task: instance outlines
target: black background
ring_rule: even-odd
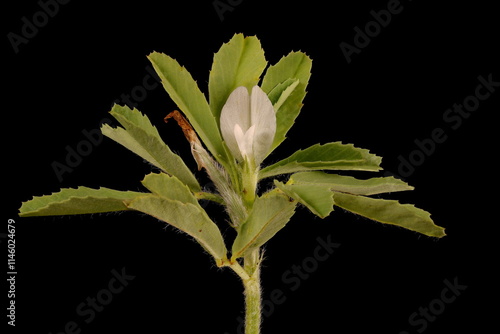
[[[213,54],[237,32],[259,37],[271,65],[292,50],[302,50],[313,58],[313,72],[303,110],[285,143],[271,155],[267,163],[284,158],[296,150],[320,142],[341,141],[371,150],[384,158],[382,167],[398,175],[399,156],[407,157],[418,148],[414,141],[428,139],[435,128],[442,128],[448,137],[405,180],[417,188],[414,192],[388,195],[430,211],[435,222],[447,229],[447,237],[438,240],[359,218],[338,209],[323,221],[302,208],[285,228],[267,246],[263,274],[264,299],[276,288],[282,291],[286,300],[267,312],[262,333],[303,332],[314,333],[415,333],[424,327],[410,325],[408,316],[440,298],[446,279],[468,286],[465,291],[425,328],[424,333],[450,333],[467,328],[479,333],[494,327],[497,284],[494,255],[496,251],[494,191],[497,186],[497,128],[500,87],[454,130],[442,119],[445,111],[474,93],[480,75],[499,81],[498,16],[488,2],[462,2],[402,1],[403,10],[348,63],[339,46],[342,41],[353,45],[354,29],[374,20],[369,11],[387,8],[388,1],[291,2],[287,1],[233,1],[233,10],[225,12],[221,20],[211,1],[175,1],[166,3],[146,1],[68,2],[16,53],[7,37],[9,31],[20,35],[24,16],[30,20],[41,7],[35,0],[4,5],[4,84],[3,109],[4,177],[3,234],[9,218],[16,220],[17,277],[16,286],[16,332],[60,333],[69,321],[75,321],[82,333],[235,333],[243,307],[242,288],[236,276],[218,268],[196,243],[155,219],[135,213],[63,217],[17,218],[19,205],[32,197],[79,185],[141,191],[140,180],[153,169],[124,148],[106,138],[60,182],[50,164],[65,161],[67,146],[74,148],[85,138],[82,131],[96,129],[116,99],[142,84],[149,63],[145,56],[154,50],[171,55],[189,70],[205,93]],[[155,123],[167,144],[195,167],[182,132],[173,124],[163,124],[162,118],[176,107],[160,85],[149,92],[137,107]],[[135,277],[88,325],[76,311],[78,305],[108,286],[113,270],[122,271]],[[318,237],[329,238],[341,246],[293,291],[282,275],[314,254]],[[219,207],[210,205],[206,208],[228,237],[232,236]],[[6,239],[2,238],[2,255],[6,264]],[[368,173],[353,173],[360,177],[369,177]],[[5,286],[3,310],[7,305]]]

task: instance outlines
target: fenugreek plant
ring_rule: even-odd
[[[391,177],[381,177],[362,179],[332,173],[331,171],[380,171],[381,158],[364,149],[339,142],[315,145],[298,151],[286,158],[270,165],[263,164],[267,156],[283,142],[301,109],[311,72],[312,60],[303,52],[291,52],[269,68],[258,38],[237,34],[215,54],[208,82],[208,101],[188,71],[175,60],[165,54],[153,52],[148,57],[162,81],[163,86],[180,110],[167,115],[166,120],[172,118],[179,124],[190,144],[192,154],[200,170],[204,169],[215,186],[216,191],[206,191],[182,159],[167,146],[147,117],[137,110],[115,104],[110,113],[123,126],[114,128],[106,124],[101,127],[102,133],[151,163],[158,171],[145,176],[142,183],[149,192],[120,191],[107,188],[94,189],[83,187],[65,189],[47,196],[36,197],[22,204],[19,212],[21,217],[85,214],[133,210],[148,214],[173,226],[194,238],[215,261],[218,267],[228,267],[242,279],[244,290],[246,311],[245,334],[256,334],[260,332],[261,320],[261,291],[260,270],[262,259],[262,246],[287,224],[300,204],[322,219],[329,216],[335,206],[378,222],[395,225],[432,237],[444,237],[444,229],[434,224],[429,213],[411,205],[369,196],[383,193],[412,190],[404,181]],[[218,226],[199,203],[200,199],[212,201],[223,207],[228,215],[226,219],[237,234],[229,250]],[[258,191],[259,182],[279,175],[281,181],[275,179],[271,189]]]

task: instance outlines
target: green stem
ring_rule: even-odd
[[[219,204],[224,205],[224,199],[220,196],[219,195],[206,192],[198,192],[194,193],[194,195],[199,201],[201,199],[205,200],[209,200],[215,202]]]
[[[245,334],[260,334],[261,318],[262,309],[261,302],[260,261],[261,263],[260,250],[261,249],[257,248],[247,252],[249,253],[244,256],[244,266],[242,267],[237,261],[228,265],[239,275],[243,282],[245,299]],[[245,159],[241,167],[241,194],[247,215],[251,211],[257,195],[256,193],[258,180],[258,168],[252,160]]]
[[[225,265],[230,267],[242,280],[244,288],[245,302],[245,334],[260,334],[261,318],[262,311],[261,300],[260,264],[261,259],[259,258],[260,250],[256,249],[250,255],[245,257],[245,265],[243,268],[238,262],[230,263],[226,263]],[[256,257],[259,260],[255,261]]]
[[[245,297],[245,334],[260,334],[261,318],[261,293],[260,272],[260,268],[256,268],[251,276],[247,279],[243,280]]]

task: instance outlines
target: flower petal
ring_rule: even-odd
[[[221,133],[229,149],[235,158],[242,161],[242,157],[235,136],[235,126],[237,123],[244,134],[250,126],[250,99],[248,91],[246,87],[241,86],[237,88],[231,93],[221,111],[220,124]]]
[[[265,92],[259,86],[254,86],[252,90],[250,101],[251,124],[255,126],[255,130],[253,147],[253,151],[255,159],[255,163],[259,165],[269,152],[273,142],[276,131],[276,115],[272,103]]]
[[[256,128],[255,125],[251,126],[244,134],[241,128],[237,123],[234,128],[234,132],[237,143],[240,151],[243,158],[253,159],[253,147],[255,131]]]

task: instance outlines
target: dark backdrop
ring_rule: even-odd
[[[83,144],[107,118],[114,101],[126,102],[127,94],[152,121],[170,147],[195,166],[181,131],[172,124],[163,124],[162,118],[176,107],[163,89],[149,77],[147,54],[155,50],[171,55],[189,70],[205,92],[213,54],[237,32],[259,36],[269,62],[274,63],[291,50],[302,50],[313,58],[313,72],[303,110],[286,141],[266,162],[270,163],[318,142],[342,141],[366,148],[383,157],[384,173],[398,175],[417,188],[410,193],[388,195],[430,211],[435,222],[447,229],[447,237],[437,240],[356,217],[339,209],[322,221],[303,209],[267,246],[263,274],[265,314],[263,333],[305,332],[310,333],[453,333],[466,327],[479,334],[490,328],[498,311],[494,273],[497,216],[493,216],[496,181],[497,130],[500,83],[498,40],[498,18],[492,6],[478,2],[453,2],[437,5],[432,1],[369,1],[305,2],[230,0],[210,1],[131,2],[33,1],[4,4],[4,115],[4,196],[2,233],[6,232],[8,218],[16,221],[16,330],[20,333],[236,333],[243,308],[242,286],[229,270],[219,270],[198,245],[160,221],[135,213],[64,217],[19,218],[16,213],[22,201],[66,187],[101,186],[123,190],[141,190],[140,180],[153,169],[133,154],[106,138],[89,148]],[[79,149],[87,156],[72,159],[73,168],[57,176],[53,164],[64,164],[69,151]],[[316,247],[335,242],[334,253],[320,261],[314,255]],[[216,222],[226,230],[225,216],[216,205],[206,207]],[[107,304],[91,311],[90,301],[98,295]],[[2,256],[7,263],[6,234],[2,234]],[[109,283],[118,275],[123,279],[110,293]],[[471,111],[454,112],[465,102]],[[7,285],[2,309],[7,308]],[[359,177],[369,177],[368,173],[353,173]]]

